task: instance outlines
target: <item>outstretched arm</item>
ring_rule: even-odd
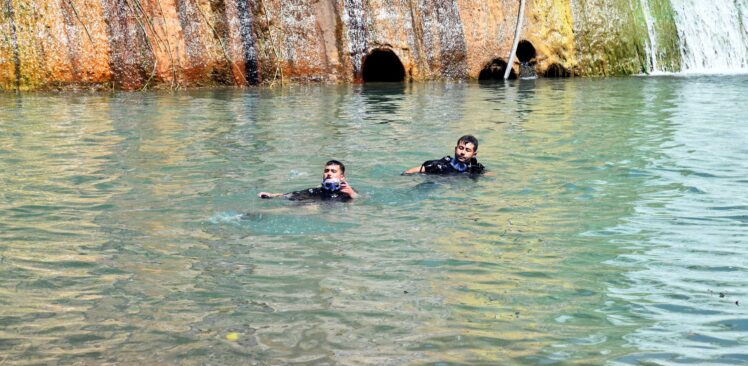
[[[261,192],[256,195],[260,198],[267,199],[286,196],[286,194],[280,193],[273,193],[265,192]]]
[[[412,168],[407,170],[402,173],[404,175],[418,173],[422,173],[424,172],[424,168],[422,164],[421,166]]]

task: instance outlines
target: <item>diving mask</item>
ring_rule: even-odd
[[[467,164],[464,163],[455,158],[452,158],[451,162],[450,160],[450,165],[455,169],[460,172],[464,172],[466,171],[468,167]]]
[[[336,191],[340,190],[342,183],[341,179],[335,178],[331,178],[323,180],[322,184],[322,188],[329,191]]]

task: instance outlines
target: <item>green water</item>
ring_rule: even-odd
[[[268,90],[202,90],[174,93],[62,94],[0,94],[0,364],[186,364],[326,365],[730,364],[748,364],[748,111],[745,107],[748,77],[703,76],[606,79],[524,80],[507,84],[435,83],[388,86],[306,86]],[[363,197],[354,203],[306,204],[255,198],[259,191],[285,192],[318,185],[323,163],[333,157],[346,163],[348,179]],[[456,138],[467,132],[480,138],[479,159],[491,173],[478,179],[400,176],[401,171],[450,153]]]

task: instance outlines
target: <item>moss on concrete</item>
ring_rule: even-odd
[[[638,2],[631,2],[627,0],[577,0],[572,5],[572,11],[574,19],[574,29],[578,63],[574,69],[575,74],[583,76],[600,76],[637,74],[646,71],[646,55],[644,42],[647,36],[647,30],[643,12]]]
[[[669,0],[648,0],[649,12],[653,19],[656,36],[656,44],[655,57],[657,62],[658,70],[675,72],[680,71],[681,58],[678,35],[674,17],[674,12]]]

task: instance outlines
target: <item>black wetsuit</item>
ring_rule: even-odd
[[[429,174],[440,174],[444,175],[449,174],[459,174],[463,173],[474,174],[480,174],[484,173],[485,169],[483,165],[477,162],[476,158],[472,158],[468,163],[461,163],[449,156],[446,156],[441,159],[427,161],[422,164],[423,172]],[[459,169],[461,164],[464,169]]]
[[[352,199],[349,195],[340,191],[333,191],[327,190],[321,187],[317,187],[288,193],[286,196],[289,200],[298,201],[310,200],[333,201],[346,202]]]

